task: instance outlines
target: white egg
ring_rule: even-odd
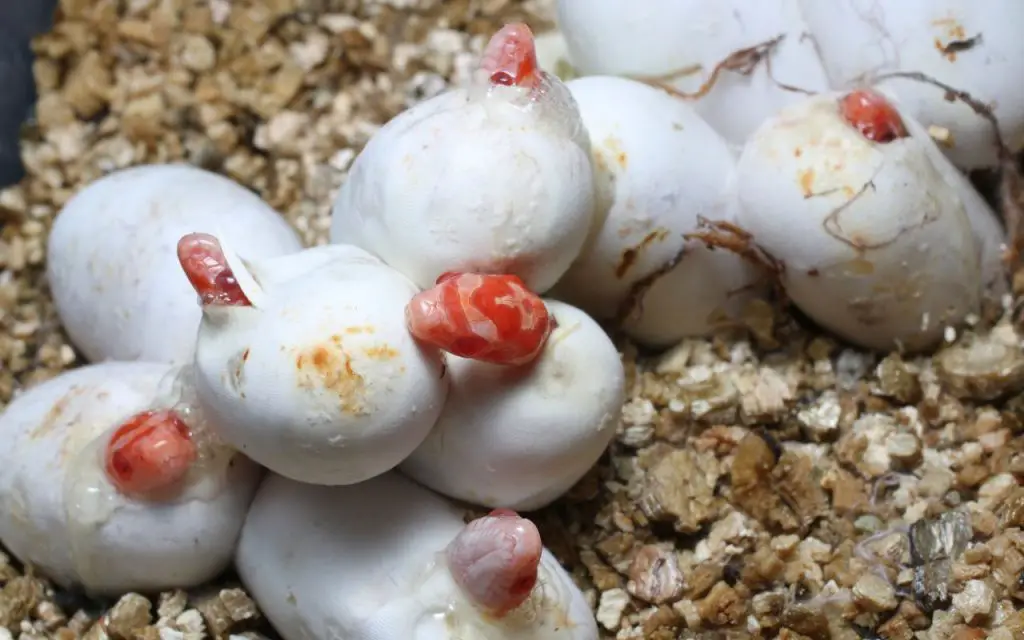
[[[591,149],[597,186],[595,227],[578,259],[551,293],[601,319],[618,317],[624,304],[635,303],[635,311],[627,316],[626,333],[638,341],[659,346],[672,344],[683,338],[708,334],[720,320],[736,317],[749,296],[744,294],[759,276],[754,267],[733,253],[708,250],[702,243],[684,241],[684,234],[697,230],[699,218],[736,222],[735,159],[726,142],[685,102],[638,81],[608,76],[589,76],[568,82],[591,137]],[[638,296],[632,294],[675,260],[686,245],[686,252],[677,266],[657,277],[654,286]]]
[[[566,39],[572,64],[583,75],[621,75],[660,80],[681,92],[694,93],[707,83],[718,65],[738,52],[783,36],[766,59],[758,62],[748,74],[723,69],[709,92],[695,101],[697,111],[732,144],[742,144],[753,130],[769,115],[809,93],[828,89],[827,77],[811,41],[803,38],[806,28],[796,0],[719,0],[649,0],[639,3],[626,0],[557,0],[558,23]]]
[[[31,564],[62,587],[79,585],[96,595],[120,595],[129,591],[154,592],[165,589],[194,587],[216,576],[229,565],[244,518],[261,475],[260,469],[243,457],[222,450],[219,461],[195,470],[200,474],[161,502],[129,498],[115,489],[104,472],[101,450],[119,425],[138,412],[174,405],[178,401],[171,383],[179,372],[164,363],[109,363],[88,365],[34,386],[15,398],[0,417],[0,439],[5,443],[0,458],[0,540],[19,560]]]
[[[961,196],[938,168],[926,148],[933,140],[911,135],[877,143],[846,121],[839,106],[846,94],[834,93],[809,98],[769,119],[751,138],[738,164],[738,186],[741,203],[740,226],[753,235],[754,241],[783,264],[782,283],[793,302],[819,324],[860,346],[884,350],[900,347],[913,351],[929,348],[941,339],[945,327],[978,310],[982,287],[979,252]],[[855,96],[879,95],[859,92]]]
[[[1016,0],[990,0],[984,3],[965,0],[912,0],[889,3],[842,0],[830,2],[799,0],[805,17],[835,89],[866,83],[877,84],[894,92],[909,113],[927,127],[935,125],[949,130],[952,146],[944,150],[959,167],[970,169],[995,165],[998,159],[991,124],[962,102],[947,100],[945,89],[912,79],[875,80],[880,76],[894,71],[923,73],[992,107],[1006,142],[1015,152],[1024,146],[1024,86],[1019,79],[1024,76],[1024,38],[1019,37],[1024,24],[1024,4]]]
[[[541,558],[538,584],[522,611],[500,619],[483,615],[460,593],[444,560],[443,552],[464,527],[462,512],[439,497],[396,474],[385,474],[363,483],[342,487],[326,487],[302,484],[270,475],[259,490],[243,530],[236,559],[237,569],[248,590],[284,640],[302,640],[308,638],[344,638],[348,640],[460,640],[470,638],[485,640],[597,640],[598,634],[593,615],[572,579],[546,549]]]
[[[970,181],[935,144],[922,144],[923,148],[945,180],[955,188],[964,205],[978,250],[979,266],[982,278],[982,295],[992,303],[1001,305],[1001,298],[1010,289],[1003,257],[1007,242],[1007,234],[1001,219],[976,189]],[[922,140],[930,138],[926,128],[918,121],[912,117],[905,119],[906,128],[911,135]],[[901,111],[908,112],[891,88],[878,90],[887,96]]]
[[[234,271],[253,306],[205,305],[195,358],[197,397],[221,438],[275,473],[304,482],[333,485],[360,482],[396,466],[424,440],[440,412],[449,386],[440,351],[418,344],[406,330],[404,308],[418,289],[405,277],[362,250],[348,245],[329,245],[266,261],[234,264]]]
[[[624,399],[624,373],[619,354],[603,330],[587,314],[562,302],[546,300],[547,307],[558,323],[536,361],[529,367],[509,367],[449,356],[450,393],[439,420],[424,443],[401,465],[400,470],[424,485],[447,496],[490,507],[532,510],[545,506],[566,492],[596,463],[614,435]]]
[[[536,88],[495,85],[484,79],[420,103],[397,116],[376,133],[357,158],[333,205],[331,242],[355,244],[376,255],[424,288],[433,286],[438,276],[447,271],[476,271],[519,275],[533,291],[543,292],[555,284],[579,252],[589,227],[593,208],[593,176],[586,133],[571,95],[558,78],[545,74]]]
[[[252,258],[266,258],[298,251],[302,246],[296,233],[280,215],[251,192],[227,178],[192,166],[174,164],[143,166],[116,171],[87,185],[67,202],[54,221],[47,248],[47,276],[57,310],[70,339],[89,361],[135,360],[184,364],[192,359],[200,313],[193,290],[179,268],[174,248],[179,238],[188,232],[203,231],[217,234],[246,251]]]

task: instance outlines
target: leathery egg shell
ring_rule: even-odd
[[[636,310],[626,316],[625,332],[638,341],[657,346],[672,344],[685,337],[705,335],[720,321],[737,315],[748,296],[737,292],[746,290],[760,276],[751,265],[735,254],[707,249],[702,243],[684,241],[684,234],[696,230],[699,218],[736,222],[735,159],[726,142],[687,103],[640,82],[611,76],[590,76],[568,81],[590,134],[596,186],[596,224],[581,254],[551,294],[605,320],[618,316],[640,283],[665,267],[686,247],[682,260],[636,300]]]
[[[614,435],[624,399],[624,373],[619,354],[603,330],[587,314],[563,302],[544,300],[558,324],[536,361],[525,367],[508,367],[449,356],[448,361],[451,390],[439,420],[423,444],[400,466],[401,471],[435,491],[454,498],[489,507],[533,510],[550,503],[570,488],[596,463]]]
[[[233,269],[253,306],[205,306],[196,351],[196,389],[199,403],[222,438],[260,464],[281,475],[304,482],[333,485],[360,482],[394,467],[420,444],[438,417],[448,389],[442,355],[435,349],[419,345],[404,327],[404,307],[418,290],[408,279],[359,248],[345,245],[330,245],[267,261],[235,264]]]
[[[992,303],[1001,305],[1001,298],[1010,289],[1003,258],[1007,240],[1007,234],[999,216],[975,188],[966,175],[955,166],[936,144],[922,144],[923,148],[945,180],[955,188],[963,204],[974,234],[975,243],[978,250],[979,264],[982,280],[982,296]],[[924,126],[916,119],[910,117],[903,120],[910,135],[925,141],[930,137]],[[879,93],[883,94],[902,111],[906,111],[891,89],[878,88]]]
[[[563,83],[549,75],[536,96],[516,86],[459,87],[413,106],[384,125],[359,154],[334,203],[330,241],[358,245],[374,254],[424,288],[433,286],[437,277],[448,271],[478,271],[518,275],[538,294],[552,287],[580,251],[590,224],[593,206],[593,174],[585,135],[576,105]]]
[[[913,351],[929,348],[941,339],[945,327],[978,310],[982,284],[978,251],[965,207],[955,187],[945,180],[925,149],[931,139],[905,135],[885,142],[874,142],[845,120],[839,108],[845,93],[828,93],[806,99],[767,121],[750,139],[739,161],[737,185],[742,206],[738,224],[753,235],[754,241],[783,264],[782,282],[791,300],[819,324],[858,345],[883,350],[901,347]]]
[[[732,144],[741,145],[764,119],[782,107],[800,99],[807,92],[829,90],[827,78],[812,41],[804,37],[806,28],[796,0],[715,0],[647,0],[641,4],[627,0],[557,0],[558,24],[566,38],[570,61],[581,75],[616,75],[659,80],[682,92],[695,93],[711,80],[716,67],[734,55],[782,36],[765,58],[750,67],[751,58],[740,56],[737,69],[721,71],[708,92],[694,101],[697,112]]]
[[[128,498],[115,491],[104,474],[94,445],[126,418],[157,406],[165,392],[166,379],[177,371],[164,364],[107,362],[74,369],[30,388],[15,398],[0,417],[0,437],[6,443],[0,454],[0,541],[23,562],[31,564],[62,587],[81,586],[95,595],[120,595],[129,591],[147,592],[196,586],[216,576],[229,565],[245,515],[262,473],[260,469],[242,456],[233,456],[221,475],[205,477],[173,499],[151,502]]]
[[[487,640],[598,640],[595,620],[581,593],[551,553],[545,549],[540,562],[538,582],[522,612],[503,619],[482,615],[462,596],[443,560],[443,550],[464,527],[462,512],[448,502],[395,473],[388,473],[363,483],[341,487],[306,485],[272,475],[265,480],[255,499],[242,532],[235,563],[243,582],[271,623],[286,640],[341,637],[351,640],[460,640],[468,638]]]
[[[950,135],[942,150],[961,168],[970,169],[996,165],[998,158],[990,123],[962,101],[947,99],[945,89],[919,80],[903,78],[880,79],[893,71],[922,73],[991,106],[1006,143],[1016,152],[1024,146],[1024,85],[1018,80],[1024,76],[1024,40],[1019,36],[1024,25],[1024,4],[1015,0],[990,0],[984,3],[967,0],[912,0],[894,3],[868,3],[851,0],[827,1],[799,0],[833,87],[837,89],[870,82],[891,90],[903,104],[905,111],[926,126],[944,127]]]
[[[213,233],[243,248],[251,258],[267,258],[301,250],[301,241],[285,219],[249,190],[225,177],[188,165],[168,164],[143,166],[115,171],[87,185],[67,202],[54,221],[47,248],[47,277],[60,318],[73,343],[89,361],[135,360],[184,364],[192,359],[200,316],[195,294],[179,268],[174,248],[181,235],[198,230]]]

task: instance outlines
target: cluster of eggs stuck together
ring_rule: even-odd
[[[999,149],[978,143],[984,129],[914,88],[859,85],[851,78],[872,59],[845,54],[873,35],[865,27],[810,51],[795,35],[805,30],[829,36],[834,22],[812,6],[834,5],[839,16],[854,4],[797,2],[656,2],[672,21],[620,0],[562,0],[558,12],[568,56],[584,76],[565,82],[545,70],[528,26],[509,24],[491,38],[473,81],[420,103],[388,122],[359,154],[333,205],[330,245],[304,249],[294,231],[258,197],[227,179],[183,164],[117,170],[84,188],[59,213],[50,235],[46,275],[70,339],[91,363],[24,391],[0,415],[0,542],[59,584],[101,594],[195,586],[231,564],[283,637],[364,640],[475,638],[597,639],[597,625],[582,594],[520,512],[544,507],[565,493],[600,458],[614,434],[626,391],[620,354],[600,323],[615,323],[636,342],[659,348],[737,320],[745,304],[765,293],[766,276],[819,325],[865,348],[930,349],[954,325],[1005,291],[1003,226],[959,170],[997,164]],[[998,100],[1000,144],[1024,143],[1024,98],[1012,92]],[[964,19],[983,23],[992,65],[1012,55],[993,10],[972,7]],[[896,10],[878,19],[913,61],[916,31]],[[748,57],[777,56],[775,70],[745,66],[736,54],[712,69],[709,57],[726,45]],[[677,25],[722,32],[694,60]],[[968,148],[939,149],[918,116],[961,137]],[[760,32],[785,34],[791,48],[769,51],[751,45]],[[705,65],[705,86],[694,92],[692,75],[672,75],[693,62]],[[458,501],[494,510],[465,524]],[[993,2],[1023,20],[1024,10]]]

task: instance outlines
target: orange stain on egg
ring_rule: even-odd
[[[943,32],[946,42],[940,37],[934,37],[934,45],[937,51],[950,62],[955,62],[957,58],[957,52],[969,47],[971,45],[963,46],[969,40],[966,35],[966,31],[962,24],[955,18],[950,17],[932,21],[932,26],[937,27]]]
[[[815,177],[815,171],[811,168],[802,170],[799,175],[799,182],[804,198],[811,198],[814,194],[813,189],[813,185]]]
[[[365,404],[366,384],[364,378],[353,368],[351,356],[346,352],[340,335],[334,335],[325,342],[306,348],[297,354],[295,360],[298,386],[303,389],[323,389],[333,394],[339,399],[342,411],[352,415],[366,415],[368,411]]]
[[[385,361],[392,360],[399,357],[400,354],[398,350],[385,343],[364,348],[363,351],[366,356],[374,360],[381,361]]]
[[[606,150],[610,153],[612,157],[621,169],[626,169],[628,164],[628,155],[622,147],[619,139],[613,136],[609,136],[605,140],[603,144]]]

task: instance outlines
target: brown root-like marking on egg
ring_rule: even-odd
[[[117,491],[123,495],[140,498],[154,495],[173,487],[183,480],[198,457],[198,448],[192,439],[191,430],[179,414],[173,410],[144,411],[131,417],[117,428],[107,442],[104,452],[104,470],[108,479]]]
[[[204,233],[192,233],[184,236],[179,240],[177,247],[178,259],[184,273],[204,305],[251,306],[250,302],[237,281],[229,265],[219,242],[214,236]]]
[[[885,144],[909,136],[900,114],[886,97],[869,89],[857,89],[841,97],[839,101],[839,111],[844,120],[858,131],[867,139],[880,144]]]
[[[534,87],[540,80],[540,72],[537,61],[534,37],[528,25],[520,23],[506,25],[493,35],[485,49],[480,65],[481,69],[487,72],[492,84],[507,86]]]
[[[655,242],[665,240],[670,234],[669,230],[662,228],[649,232],[636,246],[624,250],[615,269],[615,276],[620,279],[623,278],[636,262],[643,251]]]
[[[1024,208],[1019,204],[1023,199],[1017,196],[1024,191],[1019,168],[1014,154],[1006,143],[1002,133],[992,105],[975,97],[966,91],[959,89],[921,72],[907,71],[897,71],[880,75],[875,80],[879,82],[897,78],[928,84],[944,91],[945,100],[959,102],[967,106],[976,114],[987,121],[991,130],[994,144],[998,150],[1000,184],[998,197],[1003,210],[1003,217],[1009,241],[1004,252],[1003,262],[1009,272],[1014,272],[1020,267],[1024,253]]]
[[[877,239],[871,239],[855,229],[845,228],[843,222],[843,214],[860,198],[875,188],[873,180],[869,180],[862,185],[847,201],[834,208],[824,219],[822,223],[822,229],[834,239],[846,245],[860,254],[873,250],[877,250],[893,244],[903,235],[935,221],[936,212],[927,213],[920,222],[901,227],[888,237]],[[848,190],[844,188],[844,195],[850,194]]]
[[[752,234],[736,224],[728,221],[711,221],[699,215],[697,230],[683,235],[685,239],[699,241],[709,249],[719,249],[731,252],[759,269],[765,278],[770,281],[781,304],[788,304],[788,298],[782,285],[782,278],[785,272],[785,264],[757,243]]]
[[[734,254],[757,267],[771,283],[775,290],[780,304],[786,304],[788,299],[785,295],[782,281],[785,265],[757,244],[750,233],[733,223],[726,221],[711,221],[699,215],[697,229],[683,235],[684,241],[698,241],[710,250],[723,250]],[[634,318],[642,316],[644,310],[643,303],[645,295],[657,282],[678,267],[693,248],[685,243],[677,253],[656,270],[633,284],[626,297],[616,311],[615,322],[619,327]]]
[[[644,310],[643,303],[645,295],[657,282],[678,267],[689,252],[685,243],[676,253],[656,270],[640,279],[631,286],[626,296],[617,308],[614,318],[616,326],[624,326],[630,319],[642,317]]]
[[[298,386],[303,389],[324,389],[337,397],[342,411],[347,414],[359,416],[368,415],[369,411],[365,401],[366,383],[363,377],[353,369],[351,357],[344,347],[341,336],[336,334],[323,342],[303,349],[296,355],[295,364]]]
[[[504,617],[525,603],[536,585],[543,547],[539,531],[532,522],[507,509],[496,509],[486,516],[468,523],[446,549],[448,567],[455,582],[474,606],[495,617]]]
[[[696,100],[704,97],[713,89],[723,72],[730,72],[749,77],[760,63],[764,63],[769,79],[777,86],[788,91],[810,95],[814,92],[778,81],[773,75],[771,67],[771,55],[786,36],[784,34],[752,46],[734,51],[716,64],[707,80],[694,92],[684,92],[674,88],[670,84],[674,79],[703,71],[700,65],[691,66],[654,78],[635,77],[635,79],[662,90],[671,95],[686,100]]]

